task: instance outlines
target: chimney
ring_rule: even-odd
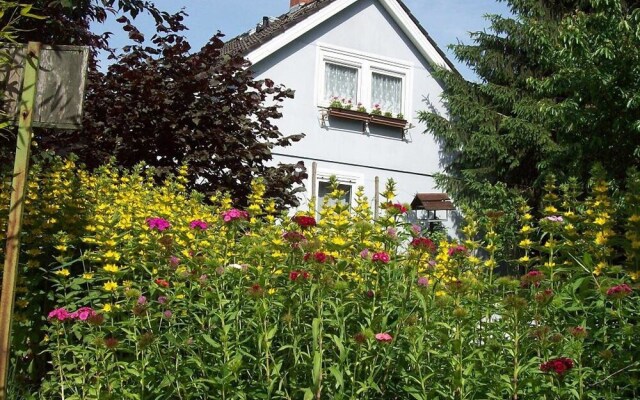
[[[290,0],[290,8],[293,8],[297,6],[301,6],[312,2],[315,0]]]

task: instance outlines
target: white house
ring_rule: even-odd
[[[398,201],[411,203],[418,193],[438,193],[431,175],[439,170],[441,155],[439,146],[417,118],[417,112],[427,107],[423,100],[427,98],[438,105],[443,86],[431,75],[435,66],[453,69],[452,65],[401,0],[290,0],[290,11],[277,18],[264,18],[257,28],[226,43],[224,51],[242,53],[250,60],[257,79],[269,78],[295,90],[295,99],[284,102],[282,119],[277,122],[280,130],[286,133],[306,133],[304,139],[290,147],[274,149],[275,162],[292,163],[303,160],[309,172],[303,204],[314,195],[320,199],[326,194],[328,177],[336,175],[347,194],[345,200],[352,203],[356,187],[362,185],[374,207],[377,184],[381,192],[388,177],[397,181]],[[336,101],[352,105],[349,111],[332,108]],[[393,118],[372,115],[376,108]],[[367,112],[355,112],[359,104]]]

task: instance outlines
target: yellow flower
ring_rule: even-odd
[[[530,257],[527,255],[525,255],[519,258],[519,262],[526,263],[530,261]]]
[[[601,226],[606,224],[607,222],[608,215],[607,214],[603,214],[594,220],[594,223]]]
[[[109,282],[104,283],[103,287],[105,291],[114,291],[118,288],[118,284],[116,282],[112,281],[107,281]]]
[[[341,237],[336,237],[332,239],[332,243],[339,246],[342,246],[346,244],[346,241]]]
[[[598,232],[594,241],[597,245],[604,245],[607,243],[608,239],[606,234],[604,233],[606,232]]]
[[[628,220],[633,223],[638,222],[640,222],[640,215],[638,214],[633,214]]]
[[[531,214],[527,213],[525,213],[522,217],[523,220],[528,221],[532,220],[533,216]]]
[[[108,313],[112,311],[112,305],[109,303],[108,303],[104,305],[102,309],[104,312]]]
[[[544,208],[544,212],[548,214],[552,214],[557,213],[558,210],[554,207],[554,206],[550,205]]]
[[[520,231],[520,233],[527,233],[531,231],[532,229],[530,225],[526,225],[522,226],[522,227]]]
[[[490,259],[486,261],[485,262],[484,264],[486,268],[494,268],[496,265],[496,261],[494,259]]]
[[[112,264],[108,264],[103,267],[103,269],[107,272],[111,273],[115,273],[119,272],[119,269],[117,265]]]
[[[271,288],[269,289],[268,290],[268,294],[271,295],[275,294],[277,290],[275,288]]]
[[[529,239],[528,238],[519,242],[519,246],[524,247],[529,247],[534,243]]]
[[[68,269],[64,268],[63,269],[56,271],[55,272],[56,275],[66,277],[70,275],[70,271]]]
[[[82,276],[83,279],[89,280],[93,278],[93,273],[84,273]]]
[[[104,253],[104,258],[108,260],[111,260],[116,261],[120,260],[121,256],[120,254],[114,251],[110,250]]]
[[[178,299],[184,299],[185,297],[185,295],[184,294],[180,294],[175,296],[177,300]]]

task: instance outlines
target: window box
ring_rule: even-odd
[[[382,115],[378,115],[372,114],[370,117],[370,123],[387,126],[397,128],[405,128],[407,124],[407,120],[403,119],[400,119],[392,117],[387,117]]]
[[[367,112],[363,112],[355,110],[351,110],[342,108],[332,107],[328,107],[328,115],[333,117],[352,120],[366,122],[370,121],[370,116]]]

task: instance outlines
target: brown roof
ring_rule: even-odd
[[[222,50],[222,54],[227,54],[231,53],[235,54],[239,53],[245,55],[256,48],[282,33],[299,22],[314,14],[336,0],[316,0],[311,3],[292,8],[288,13],[282,15],[274,20],[269,20],[265,27],[265,21],[257,26],[256,31],[251,31],[238,36],[226,42]]]
[[[446,193],[417,193],[414,199],[411,204],[412,209],[417,210],[426,210],[430,211],[437,210],[456,210],[452,202],[449,197]]]
[[[226,42],[221,50],[222,54],[239,54],[246,55],[253,50],[284,32],[288,29],[337,0],[316,0],[306,4],[292,8],[289,12],[274,19],[268,19],[268,23],[266,23],[267,18],[263,19],[262,23],[258,25],[256,29],[238,36]],[[400,0],[396,0],[444,60],[451,70],[457,72],[457,70],[451,61],[447,58],[446,54],[442,51],[406,5]]]

